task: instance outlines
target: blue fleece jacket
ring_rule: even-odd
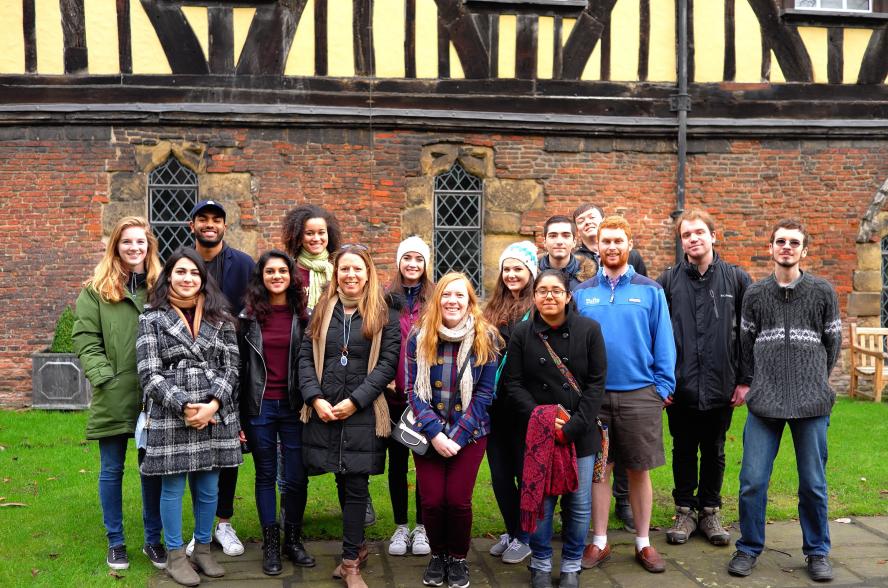
[[[669,312],[663,289],[657,282],[636,273],[630,264],[613,290],[602,268],[596,276],[580,284],[572,294],[579,313],[595,320],[600,324],[606,345],[608,361],[606,387],[607,391],[630,391],[653,385],[664,400],[674,392],[676,352]]]

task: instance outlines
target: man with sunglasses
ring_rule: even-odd
[[[740,475],[739,513],[741,535],[727,570],[734,576],[749,576],[764,548],[768,485],[784,429],[788,426],[793,438],[799,481],[799,514],[808,573],[814,581],[829,581],[834,577],[829,555],[831,547],[827,515],[828,497],[825,470],[827,459],[827,430],[835,395],[827,379],[837,361],[841,345],[841,322],[836,292],[828,282],[800,269],[800,261],[807,256],[809,237],[804,225],[796,219],[783,219],[772,230],[769,249],[774,265],[774,273],[748,288],[742,306],[741,346],[745,372],[754,374],[745,400],[749,408],[743,439],[743,457]]]

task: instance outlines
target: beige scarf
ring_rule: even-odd
[[[441,325],[438,329],[438,336],[439,340],[451,342],[460,342],[457,354],[457,365],[459,370],[469,356],[474,342],[474,318],[468,314],[466,318],[462,323],[451,329]],[[417,353],[417,374],[414,387],[414,391],[418,398],[429,404],[432,400],[432,390],[430,378],[430,358],[426,358],[423,353]],[[461,402],[464,410],[468,410],[473,395],[474,381],[472,370],[467,368],[463,373],[459,386]],[[422,351],[425,331],[421,329],[417,336],[417,349]]]
[[[326,287],[333,275],[333,267],[329,260],[329,253],[326,249],[319,254],[312,254],[303,248],[300,253],[297,259],[298,264],[310,271],[309,284],[302,284],[306,289],[308,297],[307,306],[309,309],[313,309],[323,294]]]
[[[321,385],[324,362],[324,353],[327,333],[336,305],[335,300],[331,300],[326,309],[318,332],[320,336],[312,342],[313,359],[318,383]],[[373,403],[374,414],[376,421],[376,436],[383,438],[389,437],[391,430],[390,416],[384,394],[380,393]],[[373,370],[378,361],[381,348],[382,328],[373,337],[369,354],[367,370],[368,374]],[[314,409],[306,403],[301,409],[300,418],[303,423],[307,424]]]
[[[196,339],[199,333],[202,318],[205,295],[201,293],[190,298],[182,298],[178,296],[171,290],[168,293],[168,300],[173,309],[178,315],[191,335],[193,339]],[[191,309],[196,309],[194,310],[193,330],[183,312],[183,309]]]

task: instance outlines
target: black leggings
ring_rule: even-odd
[[[409,467],[411,450],[394,440],[390,440],[389,449],[388,481],[395,525],[408,525],[408,484],[407,475]],[[422,524],[421,503],[420,492],[418,482],[415,486],[416,518],[416,524]]]

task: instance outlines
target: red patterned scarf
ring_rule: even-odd
[[[576,491],[578,487],[578,474],[576,452],[573,442],[563,445],[555,443],[555,421],[557,410],[557,405],[540,405],[533,410],[528,424],[525,449],[522,486],[520,500],[520,517],[522,530],[531,534],[536,530],[537,522],[544,517],[544,497],[567,494]]]

